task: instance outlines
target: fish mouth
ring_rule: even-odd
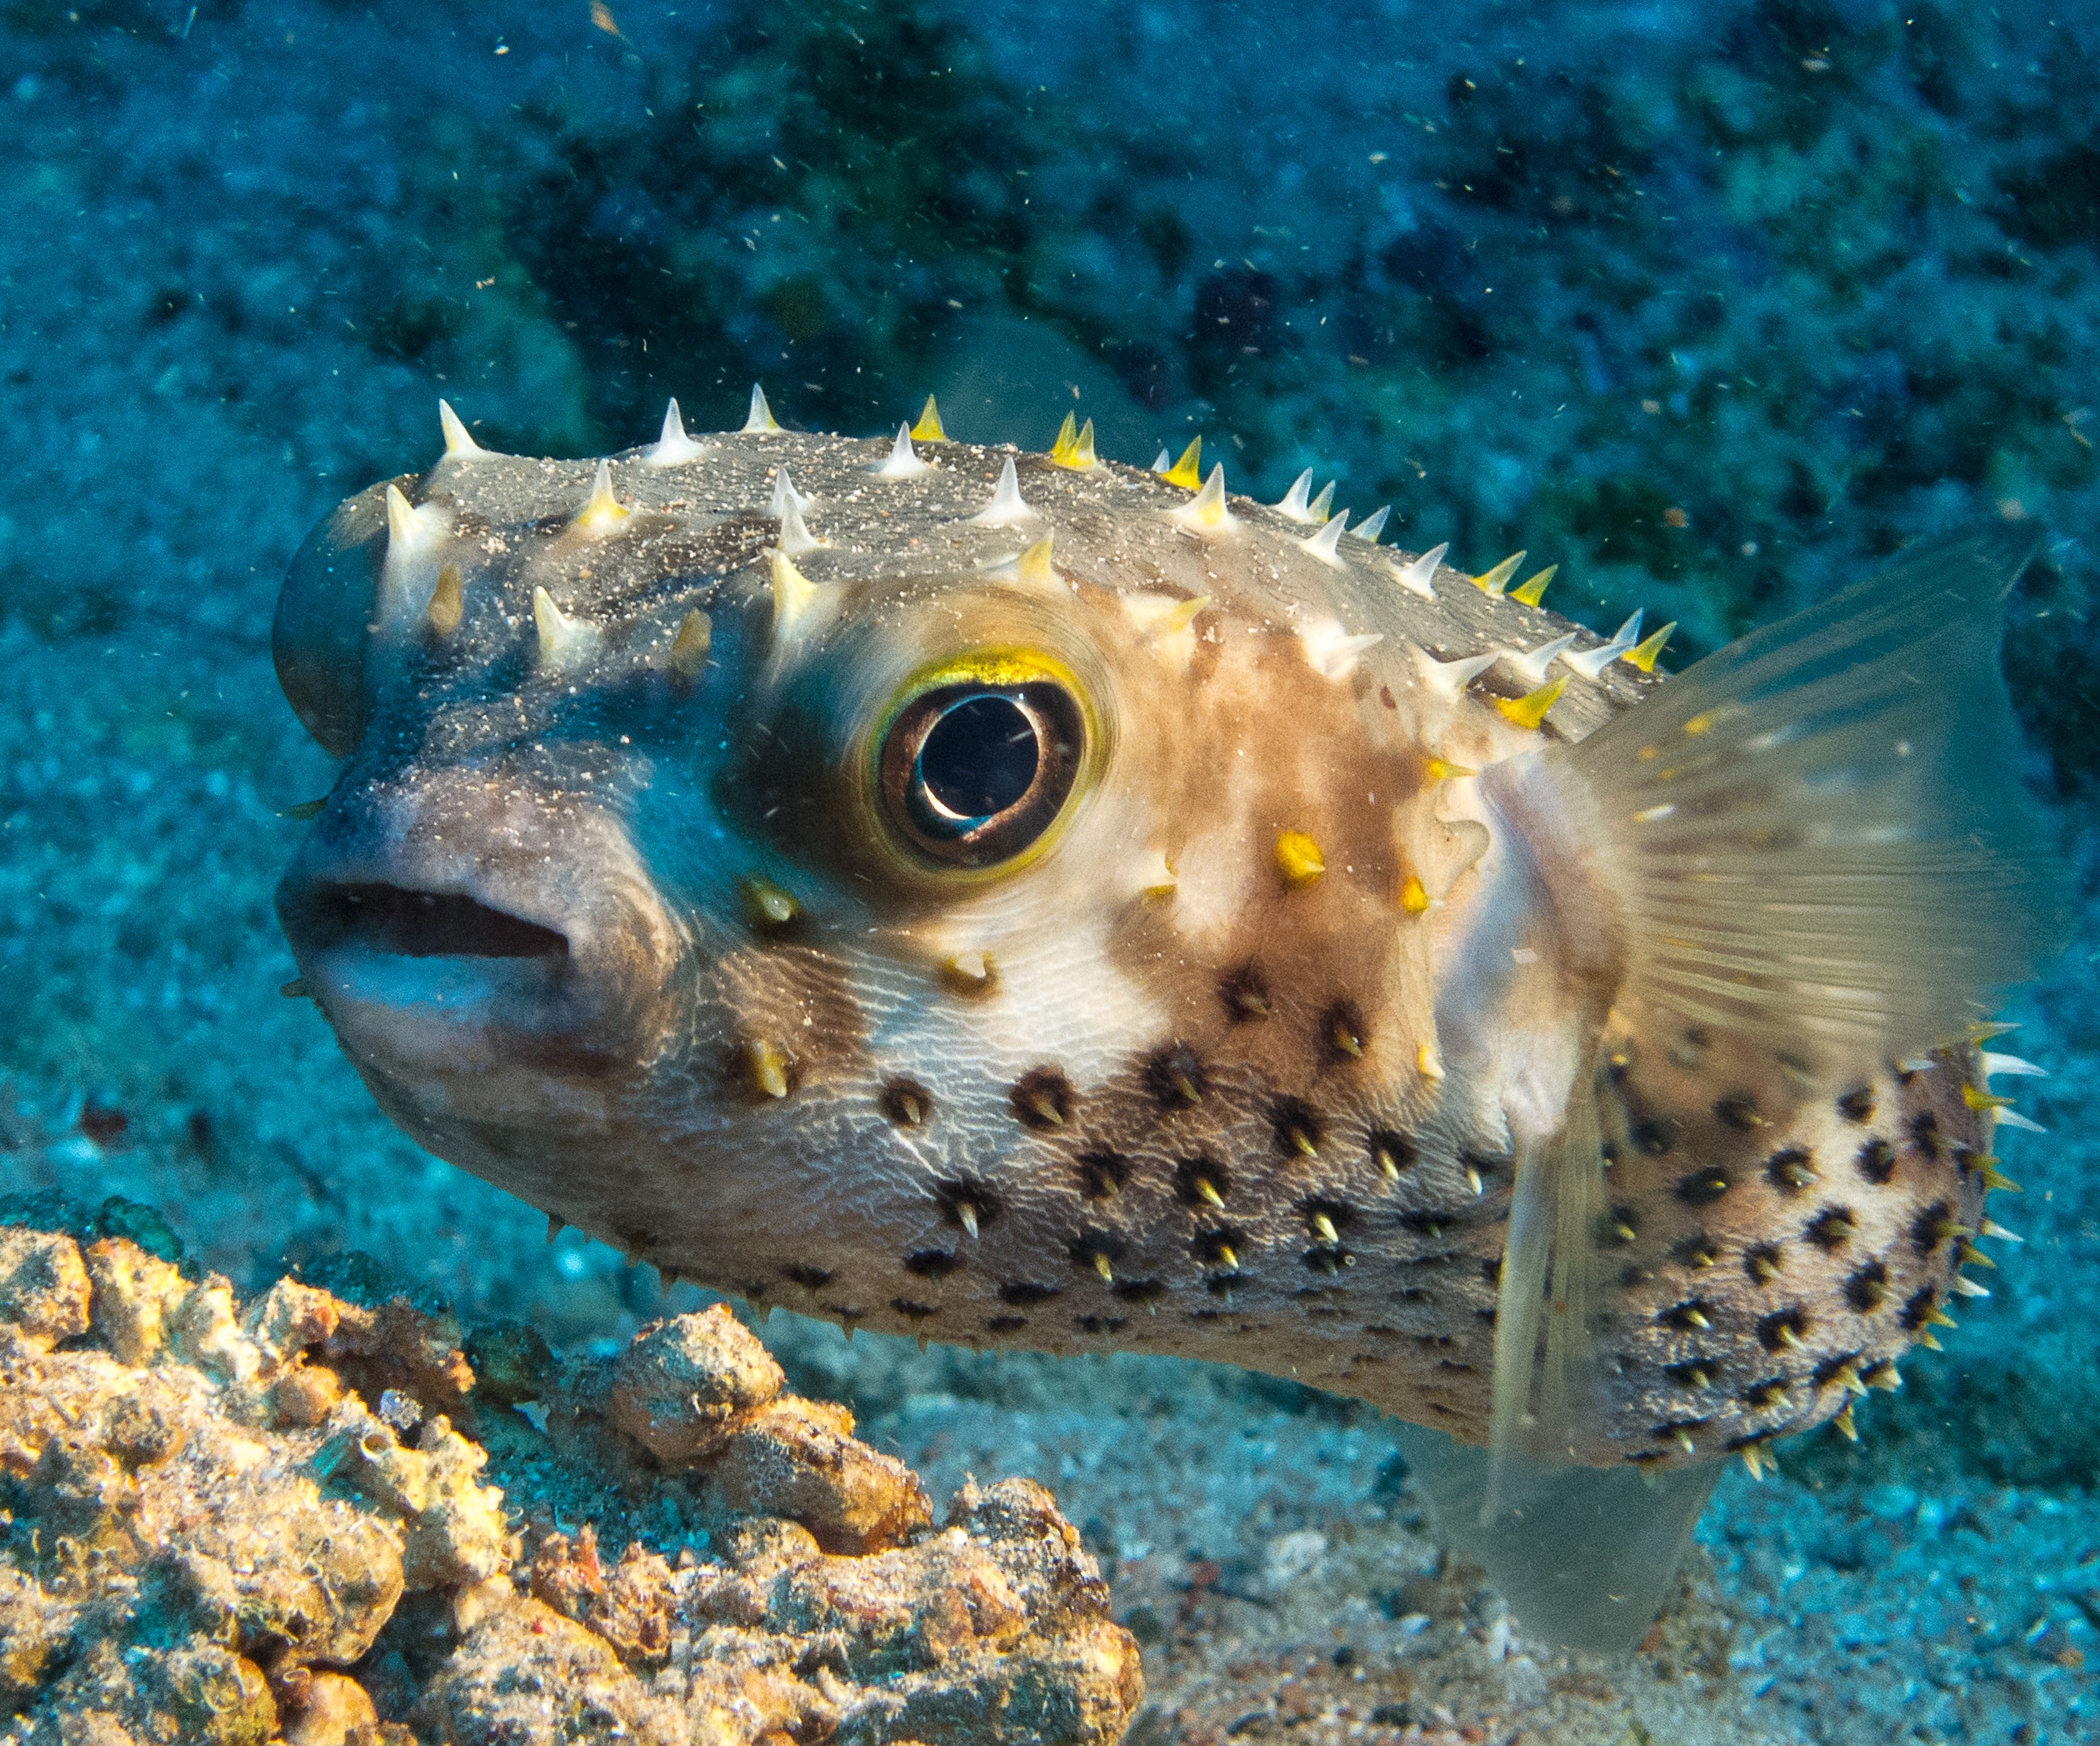
[[[299,894],[300,925],[322,948],[345,946],[382,956],[513,959],[568,958],[571,954],[571,943],[564,932],[483,902],[467,893],[418,889],[384,882],[323,883]]]
[[[322,816],[277,888],[277,913],[300,973],[298,989],[315,1000],[349,1056],[382,1102],[424,1140],[456,1120],[512,1123],[603,1109],[622,1078],[652,1060],[666,1033],[680,936],[619,833],[588,824],[519,854],[497,832],[475,842],[455,828],[441,848],[423,833],[372,829],[368,820]]]

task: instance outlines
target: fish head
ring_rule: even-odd
[[[1406,828],[1435,781],[1408,713],[1284,603],[1162,519],[1073,546],[1068,563],[1032,529],[984,554],[893,508],[881,538],[787,557],[778,518],[728,506],[709,515],[638,508],[599,531],[542,515],[551,486],[540,464],[480,463],[353,498],[308,541],[280,603],[277,654],[288,697],[344,767],[278,897],[303,982],[386,1110],[425,1145],[597,1233],[718,1278],[753,1218],[835,1233],[843,1204],[898,1233],[1038,1202],[1043,1243],[1066,1243],[1098,1159],[1148,1157],[1169,1178],[1197,1153],[1284,1154],[1318,1143],[1314,1123],[1436,1092],[1422,1053],[1434,1034],[1426,956],[1402,929],[1422,868]]]

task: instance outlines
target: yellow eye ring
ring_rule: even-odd
[[[1069,669],[1049,657],[1025,649],[994,647],[946,658],[922,669],[902,686],[873,737],[871,779],[877,813],[893,843],[921,867],[948,873],[1005,874],[1035,858],[1054,841],[1092,763],[1100,736],[1082,689]]]

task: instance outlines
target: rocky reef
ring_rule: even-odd
[[[362,1304],[288,1278],[243,1304],[222,1277],[195,1277],[122,1235],[90,1241],[18,1225],[0,1228],[0,1731],[6,1746],[396,1746],[623,1738],[651,1744],[1104,1746],[1120,1739],[1143,1690],[1136,1640],[1108,1618],[1106,1584],[1048,1492],[1026,1478],[961,1487],[938,1526],[923,1484],[903,1463],[857,1439],[846,1408],[792,1395],[766,1348],[722,1306],[652,1324],[612,1361],[564,1367],[519,1330],[460,1340],[457,1326],[401,1298]]]

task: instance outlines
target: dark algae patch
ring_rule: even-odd
[[[962,20],[928,3],[883,6],[828,0],[808,8],[739,8],[682,72],[651,69],[651,117],[631,133],[588,129],[551,105],[532,118],[547,136],[554,165],[512,193],[506,219],[512,245],[584,351],[593,412],[606,429],[638,428],[701,368],[729,383],[787,371],[816,385],[797,394],[792,416],[807,428],[878,424],[937,368],[958,308],[1035,303],[1034,273],[1049,260],[1061,220],[1024,203],[1032,174],[1054,143],[1027,94],[994,68],[980,36]]]

